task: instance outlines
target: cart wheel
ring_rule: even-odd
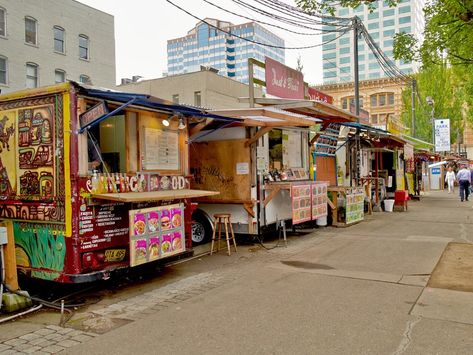
[[[197,245],[206,243],[206,242],[210,241],[212,234],[212,225],[207,217],[202,211],[196,210],[192,216],[192,232],[191,236],[193,245]]]

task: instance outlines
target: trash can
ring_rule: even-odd
[[[320,217],[316,219],[316,225],[319,226],[327,226],[327,216],[322,216],[324,217]]]
[[[384,203],[385,212],[393,212],[394,200],[392,199],[386,199],[385,198]]]

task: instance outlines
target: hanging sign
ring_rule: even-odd
[[[435,151],[438,152],[446,151],[450,151],[451,147],[450,146],[450,119],[435,119]]]
[[[80,115],[79,118],[81,128],[84,128],[86,126],[91,126],[91,123],[95,121],[108,113],[109,113],[109,111],[105,101],[102,101],[97,104],[85,112]]]
[[[310,87],[308,89],[308,93],[310,100],[312,100],[324,102],[331,104],[333,103],[333,97],[322,92],[314,88]]]
[[[304,85],[303,74],[300,72],[284,65],[270,58],[266,57],[265,60],[265,77],[267,93],[281,98],[298,99],[304,99]]]

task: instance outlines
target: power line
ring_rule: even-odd
[[[300,35],[309,36],[314,36],[322,34],[320,33],[307,33],[294,31],[278,25],[269,23],[246,16],[237,13],[224,8],[207,0],[201,0],[208,4],[228,13],[260,24],[266,25],[280,29],[289,32]],[[325,32],[321,30],[320,30],[320,32]]]
[[[214,25],[195,15],[178,5],[174,3],[170,0],[165,0],[170,4],[177,8],[183,12],[205,24],[219,31],[240,39],[246,41],[263,46],[269,47],[271,48],[286,49],[290,50],[295,49],[306,49],[315,48],[320,46],[334,41],[345,34],[350,29],[347,29],[338,36],[331,40],[321,43],[313,45],[307,46],[293,47],[279,46],[261,42],[235,34],[230,31],[225,30]]]

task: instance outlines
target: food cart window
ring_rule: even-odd
[[[176,174],[184,174],[186,164],[182,162],[184,158],[185,129],[180,129],[181,118],[177,114],[173,115],[155,113],[141,112],[139,116],[139,147],[140,151],[139,168],[144,171],[156,171],[161,173]],[[169,124],[164,124],[165,119]]]
[[[126,173],[126,145],[124,144],[125,130],[125,119],[123,115],[116,115],[108,118],[101,122],[97,125],[89,129],[87,146],[88,152],[88,165],[89,171],[96,170],[100,172],[115,173]]]
[[[307,160],[304,156],[303,144],[307,141],[307,134],[308,133],[296,130],[288,130],[274,129],[269,132],[269,138],[268,142],[269,146],[269,152],[270,168],[279,170],[283,169],[300,168],[306,168]]]

